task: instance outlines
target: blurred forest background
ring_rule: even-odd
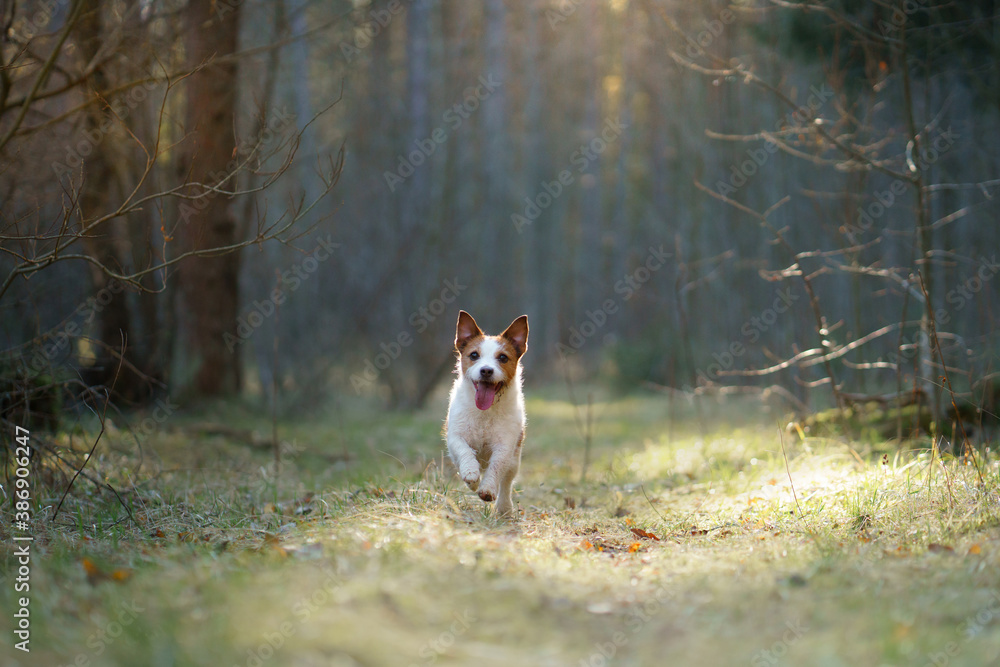
[[[566,368],[627,387],[650,386],[692,394],[727,386],[773,388],[799,409],[846,403],[860,395],[919,394],[941,411],[944,371],[958,392],[986,401],[996,364],[1000,99],[996,2],[610,0],[534,2],[235,0],[4,0],[0,100],[0,339],[5,419],[95,400],[95,387],[113,387],[122,406],[246,392],[267,404],[275,392],[283,410],[310,409],[359,393],[395,407],[419,407],[450,372],[456,312],[468,309],[491,332],[526,311],[530,322],[529,382],[561,381]]]

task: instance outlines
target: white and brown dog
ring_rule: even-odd
[[[496,501],[497,514],[508,515],[513,513],[512,486],[519,469],[526,422],[519,360],[527,349],[528,323],[526,315],[519,317],[499,336],[485,336],[471,315],[461,310],[458,318],[455,343],[459,356],[456,380],[451,391],[445,432],[450,458],[457,467],[462,480],[486,502]]]

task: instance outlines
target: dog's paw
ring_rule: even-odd
[[[473,492],[478,490],[480,479],[480,475],[479,471],[468,471],[460,475],[462,479]]]
[[[478,494],[481,499],[486,502],[491,502],[496,499],[497,493],[493,487],[485,486],[479,489]]]
[[[514,507],[510,499],[508,498],[505,503],[502,499],[497,501],[496,512],[499,517],[510,519],[517,518]]]

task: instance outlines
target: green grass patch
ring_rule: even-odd
[[[585,477],[581,414],[558,387],[528,392],[528,437],[515,499],[521,514],[516,522],[497,521],[485,504],[458,482],[439,436],[447,398],[441,393],[420,413],[388,413],[363,402],[277,424],[285,445],[280,467],[266,446],[272,425],[261,412],[233,403],[197,413],[178,413],[138,445],[124,427],[109,431],[56,519],[62,472],[39,470],[34,524],[31,569],[31,654],[15,651],[12,613],[1,620],[4,654],[25,665],[495,665],[804,664],[993,665],[1000,657],[1000,529],[998,460],[986,447],[973,464],[914,447],[874,449],[833,437],[804,439],[777,430],[786,421],[751,402],[705,403],[711,429],[700,434],[689,406],[669,406],[661,395],[612,396],[593,388],[591,449]],[[8,516],[2,523],[2,607],[15,610],[17,566]],[[68,455],[89,442],[79,434],[55,439]],[[205,428],[206,416],[235,430]]]

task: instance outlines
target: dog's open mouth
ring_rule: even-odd
[[[481,410],[487,410],[491,407],[502,389],[502,383],[492,383],[480,381],[481,382],[473,382],[475,389],[475,402],[477,407]]]

